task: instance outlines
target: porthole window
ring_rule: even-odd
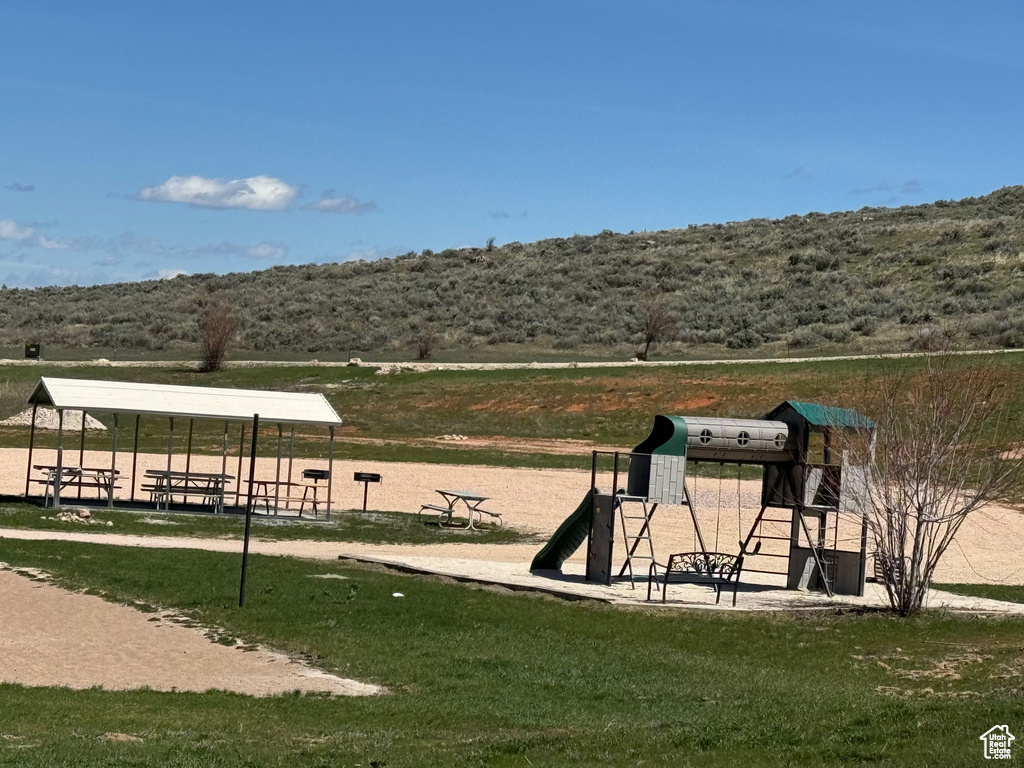
[[[784,433],[778,433],[775,437],[774,442],[776,447],[780,450],[784,448],[786,443],[787,437]]]
[[[738,433],[736,440],[738,445],[742,447],[747,445],[749,443],[750,439],[749,433],[745,431],[742,431]]]
[[[699,438],[700,444],[708,444],[712,440],[713,436],[712,432],[708,429],[705,429],[700,432]]]

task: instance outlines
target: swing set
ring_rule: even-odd
[[[653,519],[660,506],[686,507],[692,527],[693,553],[674,553],[746,559],[744,571],[781,577],[787,588],[821,589],[827,594],[863,594],[866,558],[866,522],[843,514],[852,508],[843,486],[864,482],[865,473],[846,453],[832,450],[838,432],[874,433],[874,423],[853,410],[787,401],[759,420],[657,416],[651,435],[630,452],[593,452],[589,505],[583,504],[563,525],[534,562],[534,568],[554,566],[542,557],[557,546],[560,557],[555,567],[586,539],[587,545],[586,581],[611,584],[613,579],[648,578],[656,561]],[[610,457],[613,494],[602,494],[597,488],[598,468],[606,466]],[[625,556],[614,577],[613,558],[617,526],[625,547]],[[710,523],[713,515],[715,537],[710,541],[701,525]],[[760,498],[753,502],[752,483],[760,479]],[[729,498],[732,476],[731,467],[735,467],[735,499]],[[730,517],[735,503],[736,529],[732,531]],[[724,544],[734,534],[735,548]]]

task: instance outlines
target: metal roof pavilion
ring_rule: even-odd
[[[90,412],[125,413],[173,417],[202,418],[249,421],[258,413],[262,422],[339,426],[343,421],[322,394],[123,382],[42,377],[28,400],[29,404],[51,406],[59,410],[78,410]]]

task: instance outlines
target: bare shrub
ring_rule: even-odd
[[[641,297],[637,305],[637,319],[639,323],[643,347],[636,352],[636,357],[640,360],[647,361],[650,348],[655,342],[662,340],[676,328],[676,317],[668,306],[664,295],[658,294],[648,294]]]
[[[885,373],[876,383],[867,409],[877,420],[877,445],[859,446],[859,452],[870,455],[863,483],[853,484],[852,502],[857,514],[862,515],[874,545],[876,572],[884,585],[893,611],[904,616],[917,612],[924,603],[936,567],[966,519],[991,502],[1005,499],[1022,476],[1023,458],[999,458],[1011,441],[1014,415],[1009,407],[1010,377],[1007,370],[995,363],[967,365],[948,353],[925,359],[924,370]]]
[[[417,358],[420,360],[426,360],[431,356],[438,342],[438,335],[436,329],[430,324],[422,326],[417,336]]]
[[[207,306],[198,318],[200,334],[201,356],[200,372],[215,372],[221,369],[229,347],[239,327],[239,320],[235,308],[223,302],[214,302]]]

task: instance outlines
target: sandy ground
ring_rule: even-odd
[[[295,691],[331,693],[337,695],[369,695],[383,692],[379,687],[325,674],[265,649],[246,651],[212,642],[198,629],[185,627],[164,617],[154,622],[154,615],[105,601],[98,597],[71,592],[4,568],[0,572],[0,680],[32,686],[65,686],[77,689],[96,687],[114,690],[146,687],[162,691],[202,691],[217,689],[262,697]]]
[[[408,463],[336,461],[331,495],[335,510],[361,507],[363,486],[351,480],[354,471],[379,472],[384,482],[369,489],[369,509],[416,512],[421,504],[441,501],[435,489],[448,488],[469,490],[491,497],[484,507],[502,515],[505,525],[548,537],[577,506],[590,487],[589,470],[527,469]],[[1024,584],[1024,512],[992,505],[967,521],[937,571],[936,581],[949,582]],[[734,470],[727,467],[720,479],[717,468],[708,467],[689,480],[698,513],[698,520],[708,549],[737,552],[738,540],[747,534],[759,509],[760,485],[757,481],[738,482]],[[508,546],[455,544],[395,548],[384,545],[345,545],[363,554],[378,555],[415,550],[418,555],[437,557],[469,557],[480,560],[528,563],[539,548],[537,544]],[[660,507],[652,521],[655,555],[699,549],[688,510],[681,507]],[[19,449],[0,449],[0,494],[24,494],[27,451]],[[748,559],[748,570],[777,570],[783,560],[768,555],[786,553],[787,542],[764,539],[760,557]],[[324,551],[340,552],[338,545],[321,545],[315,542],[280,542],[270,547],[275,553],[319,558]],[[825,535],[830,543],[838,539],[839,549],[859,549],[859,526],[846,520],[837,529],[831,524]],[[763,523],[759,533],[765,536],[788,536],[789,524],[783,509],[766,515],[766,520],[786,520]],[[136,476],[140,477],[147,468],[166,468],[166,455],[139,454]],[[193,456],[191,469],[209,472],[221,472],[222,464],[220,457]],[[277,472],[274,458],[258,459],[256,477],[273,478]],[[85,466],[109,466],[111,457],[107,453],[85,451]],[[295,478],[307,467],[324,467],[324,462],[296,459],[291,472]],[[126,479],[131,476],[131,455],[119,455],[117,465]],[[32,464],[53,463],[55,451],[36,451]],[[598,488],[610,489],[611,476],[598,475]],[[117,496],[128,498],[130,479],[123,480]],[[581,549],[568,562],[581,565],[586,554]],[[228,458],[228,474],[237,474],[237,459]],[[184,470],[184,457],[175,456],[172,468]],[[66,461],[77,463],[78,451],[65,451]],[[285,461],[281,477],[288,475]],[[42,486],[33,484],[36,494]]]

